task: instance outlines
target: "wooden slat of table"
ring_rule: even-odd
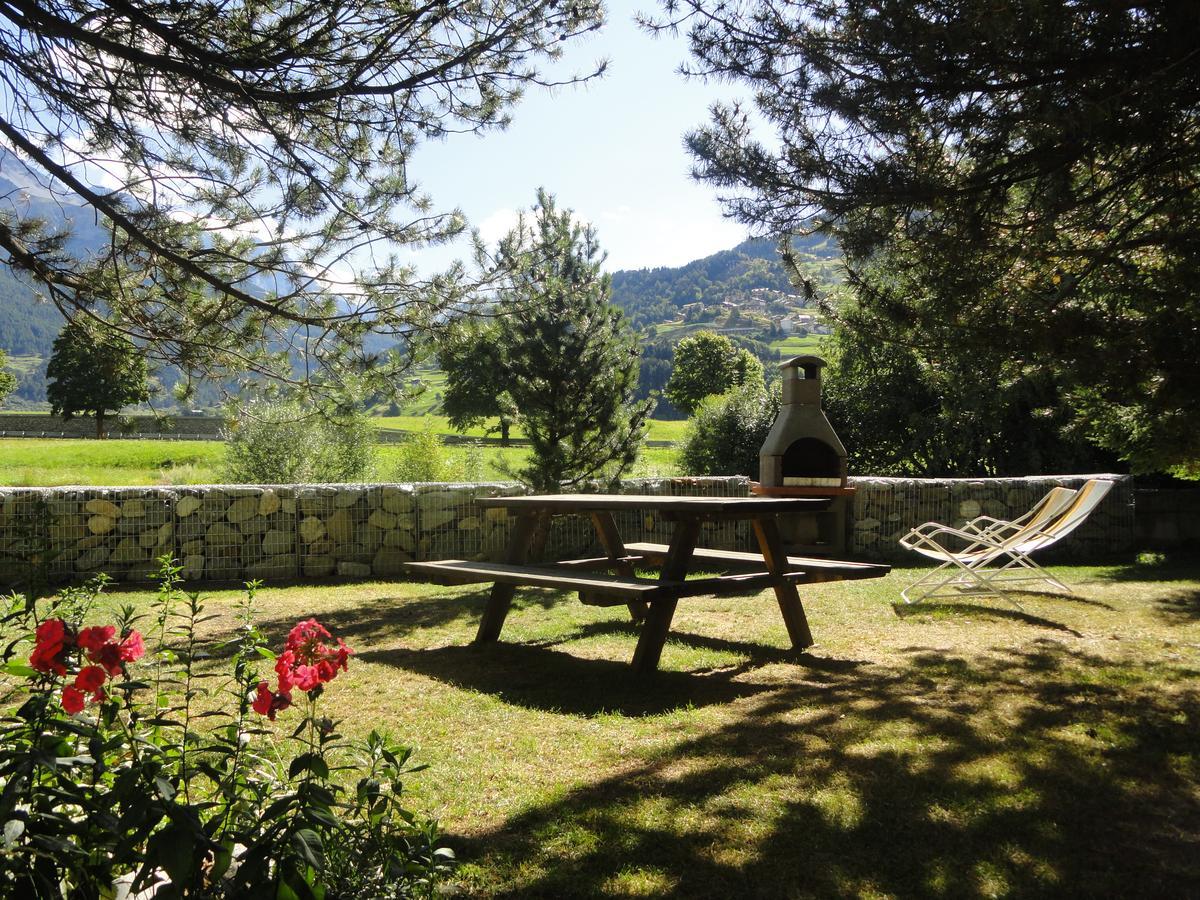
[[[412,571],[435,576],[459,583],[494,582],[507,584],[581,591],[618,598],[623,602],[671,594],[682,585],[587,572],[583,573],[569,569],[461,560],[443,560],[441,561],[408,563],[407,568]]]
[[[788,567],[803,570],[808,576],[803,583],[815,583],[883,577],[891,571],[891,565],[834,559],[787,556]],[[696,548],[692,557],[694,561],[732,567],[749,567],[760,568],[765,564],[760,553]],[[664,544],[645,542],[637,542],[624,545],[626,552],[633,557],[641,556],[649,562],[653,563],[665,558],[668,547]]]

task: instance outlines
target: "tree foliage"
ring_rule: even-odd
[[[1086,471],[1110,471],[1119,467],[1114,455],[1087,441],[1072,422],[1056,384],[1037,369],[1028,369],[1010,359],[1002,346],[992,353],[976,353],[968,360],[956,356],[946,359],[931,358],[911,348],[881,340],[841,327],[823,344],[832,364],[823,380],[824,410],[848,451],[850,473],[890,476],[945,477],[1014,476]]]
[[[491,418],[497,418],[502,444],[507,445],[515,412],[512,398],[508,391],[505,364],[499,353],[500,347],[497,337],[501,326],[478,318],[466,317],[458,321],[441,336],[438,343],[437,361],[446,378],[441,407],[453,428],[462,431],[481,425]]]
[[[100,328],[89,328],[80,322],[68,322],[54,343],[52,355],[47,367],[47,395],[53,415],[61,415],[68,420],[79,413],[89,413],[96,418],[97,438],[105,437],[104,421],[108,413],[118,412],[126,406],[149,400],[148,371],[146,361],[140,350],[122,336]]]
[[[2,403],[11,392],[14,391],[17,385],[17,377],[11,373],[3,370],[7,362],[7,357],[3,350],[0,350],[0,403]]]
[[[748,350],[737,348],[728,337],[707,331],[701,331],[682,339],[675,345],[672,371],[663,394],[674,406],[689,413],[695,410],[703,398],[724,393],[735,387],[757,385],[760,390],[764,381],[763,366]]]
[[[535,489],[553,491],[597,478],[615,479],[636,460],[649,404],[635,401],[639,358],[633,335],[619,310],[610,304],[611,279],[600,272],[604,258],[593,229],[574,220],[571,210],[558,208],[553,196],[542,190],[532,211],[500,243],[498,254],[504,277],[499,299],[507,314],[496,320],[493,339],[514,414],[532,447],[528,465],[513,474]]]
[[[745,475],[757,480],[759,473],[759,452],[777,416],[779,407],[777,394],[765,392],[759,384],[702,399],[689,424],[679,452],[680,466],[687,475]]]
[[[293,3],[58,0],[24,0],[0,8],[0,75],[5,83],[0,139],[46,188],[87,205],[113,229],[106,251],[94,259],[75,253],[63,234],[50,234],[18,211],[0,216],[0,260],[39,279],[63,312],[102,318],[186,371],[250,371],[336,390],[348,372],[378,390],[394,383],[409,354],[364,350],[367,330],[409,339],[459,298],[460,269],[424,281],[394,256],[398,248],[447,241],[466,228],[458,211],[436,212],[409,174],[413,153],[425,140],[503,127],[524,86],[548,83],[536,66],[557,57],[565,44],[604,21],[599,0],[404,4],[381,0],[299,0]]]
[[[368,481],[375,473],[376,429],[364,415],[348,412],[333,420],[295,402],[257,398],[231,410],[223,434],[225,445],[223,476],[230,484],[346,483]]]
[[[758,141],[752,119],[737,105],[716,106],[710,123],[688,137],[700,177],[722,188],[729,212],[767,234],[822,231],[838,238],[845,252],[850,283],[861,302],[842,314],[846,323],[877,340],[892,340],[965,367],[973,355],[1002,345],[1018,369],[1054,384],[1062,405],[1091,438],[1144,468],[1200,474],[1200,306],[1194,289],[1200,272],[1200,108],[1200,21],[1192,4],[1061,0],[1033,3],[956,0],[946,3],[745,0],[734,4],[681,0],[669,6],[676,23],[686,21],[697,73],[735,79],[753,88],[758,118],[773,132],[771,144]]]

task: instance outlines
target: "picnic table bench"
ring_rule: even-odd
[[[601,606],[626,605],[642,629],[632,663],[639,672],[655,671],[679,599],[695,596],[735,596],[772,588],[794,648],[811,647],[813,640],[796,585],[800,584],[881,577],[891,571],[888,565],[785,555],[777,523],[779,514],[810,511],[828,502],[820,499],[748,497],[682,497],[639,495],[573,494],[484,498],[476,501],[481,507],[506,508],[517,516],[502,562],[447,560],[408,563],[411,572],[444,583],[494,583],[474,642],[481,645],[497,641],[518,585],[578,591],[581,602]],[[540,528],[551,515],[588,514],[606,555],[542,565],[528,562],[542,550],[533,546]],[[703,522],[727,520],[750,520],[759,546],[759,553],[705,549],[696,546]],[[670,543],[623,543],[612,513],[625,510],[651,511],[675,525]],[[693,561],[725,570],[747,570],[711,577],[687,579]],[[658,578],[636,577],[635,568],[659,568]]]

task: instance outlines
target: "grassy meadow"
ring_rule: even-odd
[[[37,439],[0,439],[0,486],[37,486],[92,485],[101,486],[202,484],[221,483],[225,444],[217,441],[193,441]],[[504,448],[489,446],[480,449],[483,480],[504,479],[503,466],[519,466],[530,452],[524,447]],[[631,475],[665,475],[674,474],[676,450],[671,447],[645,447]],[[402,451],[398,444],[377,444],[375,478],[390,481]],[[467,471],[466,447],[451,444],[444,451],[451,474]]]
[[[745,598],[682,600],[659,674],[646,682],[627,668],[638,635],[623,609],[583,607],[571,594],[531,589],[519,592],[500,644],[481,650],[469,648],[487,592],[479,586],[439,587],[402,581],[330,586],[267,587],[259,593],[259,619],[275,645],[297,619],[316,615],[356,650],[348,673],[329,687],[323,702],[350,736],[381,726],[416,748],[416,760],[431,766],[407,782],[412,806],[437,816],[461,860],[453,891],[466,896],[846,897],[1193,896],[1200,873],[1200,564],[1054,569],[1079,590],[1075,596],[1029,593],[1007,600],[971,598],[894,608],[900,588],[919,573],[904,569],[878,581],[809,586],[803,593],[817,645],[804,654],[791,651],[771,593]],[[226,638],[234,628],[235,592],[211,592],[209,634]],[[147,607],[150,593],[121,591],[111,601]],[[284,712],[275,727],[284,735],[293,720]]]

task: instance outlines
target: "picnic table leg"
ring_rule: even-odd
[[[484,610],[474,644],[480,645],[497,641],[510,608],[517,585],[497,582],[493,586]],[[530,553],[541,516],[536,512],[519,514],[510,534],[503,562],[519,565],[525,563]]]
[[[675,599],[653,601],[649,606],[632,662],[633,669],[641,674],[653,673],[657,668],[677,603]],[[699,534],[700,522],[693,518],[681,518],[677,522],[660,575],[660,580],[672,581],[685,579]]]
[[[626,555],[625,547],[611,512],[604,510],[591,512],[591,520],[604,550],[610,559],[618,559]],[[644,601],[635,601],[628,602],[627,606],[634,622],[640,622],[645,619],[649,605]],[[625,562],[618,562],[614,566],[622,577],[633,577],[635,573],[632,564]]]
[[[774,586],[774,592],[790,638],[794,648],[801,649],[811,646],[814,642],[796,585],[781,581]],[[767,570],[774,576],[788,571],[788,564],[777,522],[774,516],[754,518],[752,522],[755,533]]]

